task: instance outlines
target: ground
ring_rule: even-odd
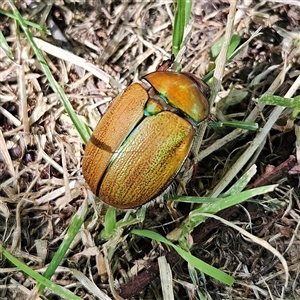
[[[294,105],[286,109],[272,105],[263,105],[259,100],[264,93],[292,98],[299,94],[299,36],[300,4],[295,1],[238,1],[232,33],[240,38],[239,45],[247,44],[227,65],[222,73],[222,85],[215,96],[199,150],[196,142],[184,169],[192,171],[189,182],[185,185],[182,172],[172,186],[172,193],[195,196],[220,196],[252,166],[256,165],[256,171],[246,189],[273,184],[279,184],[274,191],[252,198],[248,201],[220,212],[218,216],[247,231],[261,240],[255,241],[224,222],[210,218],[193,230],[189,236],[192,254],[235,278],[235,283],[231,287],[188,267],[172,248],[161,243],[130,234],[132,229],[147,229],[155,231],[168,238],[182,226],[182,222],[194,208],[191,204],[162,201],[148,206],[143,222],[121,228],[112,237],[103,235],[104,217],[108,207],[94,198],[82,175],[81,165],[85,144],[65,111],[64,106],[44,75],[25,35],[11,18],[0,13],[0,28],[12,52],[12,61],[0,47],[0,230],[2,246],[31,268],[41,273],[53,257],[65,236],[72,217],[87,199],[90,203],[83,228],[51,280],[67,288],[82,299],[110,299],[97,295],[99,289],[113,299],[162,299],[162,278],[159,272],[158,258],[165,256],[172,270],[174,293],[177,299],[239,299],[300,299],[299,269],[300,265],[299,227],[300,221],[299,180],[299,121],[297,115],[292,116]],[[155,71],[162,62],[171,57],[174,10],[174,1],[70,1],[66,0],[47,5],[16,1],[16,6],[24,18],[52,30],[50,35],[30,26],[31,35],[57,46],[56,51],[48,53],[46,45],[44,55],[48,66],[82,121],[93,129],[111,101],[128,85],[150,72]],[[183,70],[203,78],[216,66],[212,48],[225,34],[229,13],[230,1],[194,0],[191,19],[192,28],[187,39],[181,62]],[[33,294],[35,283],[30,277],[16,269],[2,255],[0,282],[1,299],[26,299]],[[97,75],[86,72],[86,65],[77,66],[60,58],[60,48],[68,50],[103,71]],[[214,128],[210,125],[220,121],[253,121],[260,129],[251,131],[224,127]],[[61,299],[58,295],[46,289],[42,299]],[[282,254],[281,259],[263,245],[262,240]],[[11,7],[8,1],[1,1],[0,8],[10,13]],[[122,221],[127,212],[118,209],[116,218]],[[272,124],[264,139],[258,140],[268,124]],[[240,161],[255,145],[255,151],[246,160]],[[232,179],[228,179],[233,168],[239,168]],[[93,287],[86,285],[85,278],[95,282]],[[285,275],[284,262],[288,266],[289,278]],[[195,139],[201,139],[201,128]],[[80,271],[81,277],[74,270]]]

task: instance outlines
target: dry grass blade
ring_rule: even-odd
[[[285,274],[285,288],[289,287],[288,286],[289,278],[289,271],[287,263],[283,255],[277,250],[264,240],[253,235],[247,231],[237,226],[231,222],[229,222],[215,215],[212,215],[204,213],[200,215],[213,218],[218,220],[230,227],[234,228],[235,230],[239,232],[244,236],[248,238],[252,241],[256,243],[265,248],[273,254],[279,259],[283,266]],[[282,292],[281,296],[284,297],[285,292],[283,289]]]
[[[83,59],[82,58],[71,53],[70,52],[55,46],[40,39],[36,38],[34,38],[35,41],[39,48],[45,52],[50,54],[56,57],[64,60],[83,68],[84,69],[90,72],[106,83],[111,85],[114,88],[119,89],[124,88],[120,83],[115,80],[110,76],[99,68],[96,67],[91,63]]]
[[[160,277],[162,289],[163,297],[164,300],[172,300],[174,299],[174,295],[172,281],[172,274],[170,266],[164,256],[158,258],[158,261],[160,273]]]
[[[0,133],[0,152],[1,158],[6,164],[9,171],[13,178],[16,175],[15,172],[11,158],[8,151],[7,146],[4,139],[2,132],[1,130]]]
[[[235,163],[231,168],[229,172],[224,176],[224,180],[220,181],[213,191],[211,196],[217,197],[231,181],[242,168],[246,164],[257,149],[263,142],[276,122],[283,111],[285,107],[276,107],[270,115],[268,120],[265,125],[262,129],[257,135],[251,144],[244,153]],[[293,96],[295,92],[300,86],[300,76],[299,76],[286,94],[285,97],[289,98]]]

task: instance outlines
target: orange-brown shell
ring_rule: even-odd
[[[146,79],[153,87],[170,105],[179,109],[188,116],[197,124],[207,117],[209,112],[209,105],[208,101],[206,97],[202,91],[204,86],[200,86],[198,81],[193,76],[189,76],[189,73],[177,73],[164,71],[162,72],[154,72],[147,75],[142,78]]]
[[[144,114],[143,111],[148,98],[147,92],[139,83],[134,83],[124,90],[125,91],[116,98],[110,107],[98,123],[89,141],[86,146],[82,164],[83,174],[93,193],[97,195],[97,189],[100,183],[102,177],[113,155],[117,150],[121,144],[131,131],[142,118]]]
[[[194,129],[190,122],[170,111],[165,111],[156,103],[148,104],[149,98],[147,90],[138,83],[134,83],[115,99],[111,106],[99,122],[86,146],[82,167],[84,176],[92,191],[103,201],[118,208],[132,208],[140,206],[159,195],[171,182],[179,171],[191,148],[194,135]],[[208,102],[204,95],[207,86],[199,80],[194,75],[169,72],[154,72],[144,77],[162,97],[170,105],[179,109],[198,123],[208,115]]]
[[[194,135],[194,130],[192,126],[189,122],[173,113],[166,111],[154,116],[146,117],[130,135],[114,156],[112,161],[107,170],[101,183],[99,196],[101,200],[116,207],[123,208],[133,208],[142,205],[161,194],[177,174],[186,158],[191,148]]]

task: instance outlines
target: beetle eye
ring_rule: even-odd
[[[203,93],[207,99],[209,99],[211,95],[210,90],[210,89],[205,92],[205,90]]]

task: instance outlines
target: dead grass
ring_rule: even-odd
[[[257,178],[264,178],[257,185],[279,183],[275,192],[253,200],[222,213],[223,217],[268,242],[284,256],[288,264],[290,277],[288,287],[284,289],[285,278],[282,265],[274,255],[231,228],[211,219],[193,232],[193,254],[218,268],[230,273],[237,280],[233,287],[226,287],[211,279],[198,274],[193,283],[186,264],[164,246],[129,234],[129,227],[114,242],[115,252],[112,258],[105,251],[107,244],[97,238],[102,229],[106,206],[91,204],[85,230],[52,280],[68,288],[83,299],[95,299],[94,291],[82,287],[83,282],[74,273],[73,269],[79,270],[112,298],[112,283],[121,297],[133,299],[161,299],[161,284],[158,271],[157,258],[166,255],[173,272],[173,290],[179,299],[199,299],[200,293],[209,299],[300,299],[299,271],[300,265],[300,243],[299,234],[300,214],[298,166],[299,156],[299,120],[289,120],[290,110],[283,110],[268,135],[238,174],[239,177],[252,163],[258,166]],[[84,145],[57,96],[50,88],[22,32],[18,33],[12,20],[0,14],[0,27],[13,52],[16,63],[11,62],[0,49],[0,230],[3,246],[32,268],[41,271],[48,264],[64,236],[72,216],[87,196],[87,187],[81,173],[81,160],[84,153]],[[83,68],[66,63],[54,54],[45,56],[54,76],[63,88],[75,109],[85,123],[94,128],[108,104],[126,85],[157,68],[162,60],[169,58],[171,50],[173,11],[172,1],[103,1],[69,2],[51,7],[50,16],[63,31],[66,41],[55,40],[33,29],[33,35],[69,50],[104,71],[98,77],[85,73]],[[286,1],[267,2],[257,1],[245,1],[237,8],[234,31],[244,42],[262,25],[261,35],[254,39],[224,70],[222,85],[213,108],[210,122],[216,119],[233,119],[244,120],[258,107],[256,100],[269,89],[278,95],[285,95],[299,74],[299,52],[293,43],[298,35],[300,6],[288,5]],[[243,132],[230,139],[231,129],[225,128],[214,130],[207,128],[198,157],[202,159],[187,189],[189,195],[206,195],[212,192],[237,160],[253,142],[257,132]],[[209,52],[212,45],[224,35],[229,7],[227,1],[195,1],[193,9],[193,29],[182,60],[183,69],[203,77],[213,67]],[[144,223],[136,227],[156,230],[165,236],[180,226],[180,221],[192,210],[189,205],[162,204],[149,208]],[[1,296],[10,299],[26,299],[34,285],[31,279],[10,268],[10,264],[2,260],[0,283]],[[43,25],[49,6],[37,11],[19,8],[24,17],[30,15],[30,19]],[[266,105],[258,111],[253,119],[262,129],[274,108]],[[244,91],[244,97],[234,103],[228,101],[231,91]],[[269,165],[278,167],[271,181],[266,169]],[[45,291],[46,299],[54,299],[50,291]],[[9,10],[5,2],[0,4],[0,9]],[[279,78],[275,89],[272,84]],[[11,287],[18,284],[18,290]],[[290,155],[296,155],[289,161]]]

